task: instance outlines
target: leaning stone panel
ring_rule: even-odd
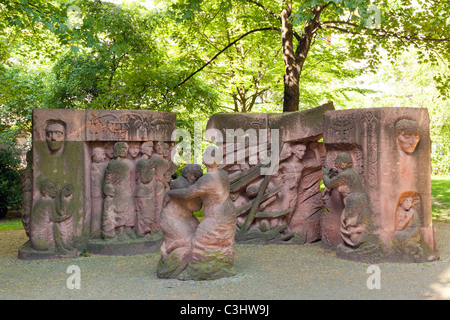
[[[374,261],[381,260],[418,262],[436,260],[438,256],[431,210],[431,145],[429,129],[429,118],[427,109],[413,108],[375,108],[371,109],[343,110],[324,113],[324,142],[328,151],[323,171],[325,187],[324,195],[327,211],[321,219],[322,242],[325,247],[337,249],[337,255],[347,259]]]
[[[318,141],[322,138],[322,119],[325,111],[334,109],[333,104],[329,103],[313,109],[285,114],[217,114],[210,118],[206,129],[217,129],[223,137],[223,143],[219,144],[223,153],[221,168],[228,173],[230,185],[230,197],[237,209],[237,221],[236,242],[241,243],[266,244],[272,243],[289,244],[312,242],[320,239],[320,218],[324,207],[320,191],[320,182],[322,178],[321,168],[325,157],[325,146]]]
[[[159,230],[159,211],[162,205],[162,198],[176,168],[169,157],[172,146],[171,135],[176,128],[176,114],[152,111],[34,109],[33,114],[33,140],[27,168],[22,176],[22,187],[25,203],[22,214],[25,228],[30,240],[19,249],[19,259],[33,259],[75,257],[84,249],[94,253],[127,255],[158,250],[162,240],[162,234]]]

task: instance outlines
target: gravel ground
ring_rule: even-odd
[[[28,240],[23,230],[0,231],[0,299],[78,299],[98,299],[111,300],[118,299],[187,300],[191,299],[214,300],[247,300],[352,299],[409,299],[450,299],[450,223],[435,223],[437,234],[437,242],[441,257],[439,261],[418,264],[378,263],[381,273],[381,288],[369,290],[366,284],[372,273],[367,273],[368,264],[347,261],[336,258],[333,252],[322,249],[320,242],[298,246],[278,246],[236,245],[235,258],[236,276],[212,281],[191,281],[163,280],[156,277],[156,268],[160,253],[138,255],[129,257],[116,257],[97,255],[65,260],[22,261],[17,258],[17,249]],[[66,272],[70,265],[79,266],[81,273],[81,288],[70,290],[66,284],[70,274]]]

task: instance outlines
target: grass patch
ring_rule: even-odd
[[[450,176],[432,176],[431,182],[432,186],[432,191],[431,189],[432,197],[432,210],[433,220],[437,221],[441,221],[450,222]]]
[[[8,219],[0,220],[0,231],[11,230],[23,229],[23,226],[21,218],[17,218],[13,219]]]

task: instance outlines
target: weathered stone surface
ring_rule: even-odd
[[[438,255],[432,223],[431,206],[431,162],[430,158],[431,144],[429,130],[429,119],[427,109],[413,108],[374,108],[370,109],[343,110],[324,113],[324,140],[327,150],[326,166],[337,170],[334,162],[340,152],[344,151],[351,155],[354,169],[359,175],[369,203],[373,223],[376,230],[372,234],[379,239],[381,249],[374,251],[374,255],[382,255],[381,259],[401,261],[426,261],[438,259]],[[322,220],[322,229],[327,231],[327,236],[330,240],[327,245],[334,247],[339,243],[333,240],[337,239],[336,219],[328,218],[325,213]],[[326,203],[331,208],[330,213],[336,215],[342,205],[336,203],[343,200],[329,198]],[[401,219],[409,222],[400,224]]]
[[[176,114],[156,111],[128,110],[88,110],[86,113],[86,141],[171,141],[171,134],[176,128]]]
[[[332,102],[313,109],[285,114],[216,114],[208,122],[207,129],[217,128],[223,135],[224,139],[222,147],[224,160],[221,166],[229,175],[231,198],[238,210],[236,242],[261,244],[276,243],[280,244],[313,242],[320,239],[320,219],[324,206],[320,193],[321,169],[325,156],[325,146],[317,141],[322,137],[323,112],[334,109]],[[266,166],[272,151],[279,157],[272,157],[279,167],[270,175],[264,175],[261,170]],[[231,129],[232,133],[241,128],[240,134],[230,141],[225,129]],[[234,155],[231,162],[227,159],[230,154]],[[239,150],[245,150],[241,155]],[[245,136],[249,137],[244,141]]]
[[[163,167],[159,172],[160,180],[164,180],[164,186],[170,182],[173,171],[173,164],[167,152],[164,156],[164,145],[170,152],[172,131],[176,129],[176,114],[152,111],[34,109],[33,114],[33,140],[29,166],[22,176],[22,187],[26,203],[23,212],[23,219],[30,241],[19,250],[19,257],[26,259],[64,257],[75,256],[85,249],[89,242],[94,251],[106,254],[123,254],[128,242],[131,252],[151,251],[163,241],[154,234],[159,230],[159,214],[155,200],[158,196],[156,189],[157,180],[155,172],[159,165],[154,165],[146,172],[137,170],[137,161],[155,157],[165,157]],[[161,145],[156,153],[148,144]],[[150,162],[156,164],[156,160]]]
[[[188,187],[179,189],[175,188],[167,192],[164,203],[164,210],[162,214],[163,228],[169,239],[162,247],[162,256],[158,268],[158,277],[173,277],[182,280],[199,280],[216,279],[234,274],[233,262],[234,256],[236,207],[229,198],[230,189],[228,176],[222,169],[218,168],[218,163],[210,162],[208,156],[213,156],[220,150],[215,147],[208,147],[203,154],[204,163],[208,172]],[[196,228],[195,224],[190,225],[191,209],[180,208],[177,202],[182,202],[190,208],[190,204],[196,205],[198,198],[204,206],[204,219]],[[178,233],[181,240],[170,239],[173,233]],[[169,248],[177,248],[176,242],[180,243],[180,253]],[[182,222],[183,225],[173,226],[174,222]],[[172,224],[168,225],[170,220]]]

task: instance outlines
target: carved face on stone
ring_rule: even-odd
[[[396,130],[396,134],[397,144],[400,150],[409,155],[413,153],[416,147],[420,140],[420,137],[418,125],[416,121],[407,119],[402,119],[397,122],[395,126]]]
[[[101,163],[105,161],[106,160],[106,156],[105,151],[103,148],[98,147],[93,149],[92,157],[92,161],[95,163]]]
[[[48,123],[45,129],[45,136],[48,147],[51,153],[53,154],[57,153],[62,150],[64,144],[65,138],[65,126],[63,122],[61,121],[54,121],[56,122],[52,122]]]
[[[402,208],[407,211],[410,210],[413,205],[414,201],[412,196],[406,196],[401,203]]]
[[[52,181],[48,179],[45,180],[40,183],[40,191],[43,196],[48,196],[51,198],[55,198],[57,194],[57,191],[56,184]]]
[[[153,152],[153,142],[151,141],[147,141],[149,142],[144,142],[141,146],[141,150],[140,148],[141,153],[147,155],[147,156],[151,156]]]
[[[124,158],[127,156],[128,148],[128,144],[124,142],[117,142],[114,146],[114,158]]]
[[[131,143],[129,146],[128,153],[130,156],[130,157],[134,159],[135,158],[139,155],[140,149],[140,144],[138,143]]]
[[[112,143],[108,143],[105,147],[105,153],[108,158],[111,159],[114,157],[114,145],[116,144]]]

